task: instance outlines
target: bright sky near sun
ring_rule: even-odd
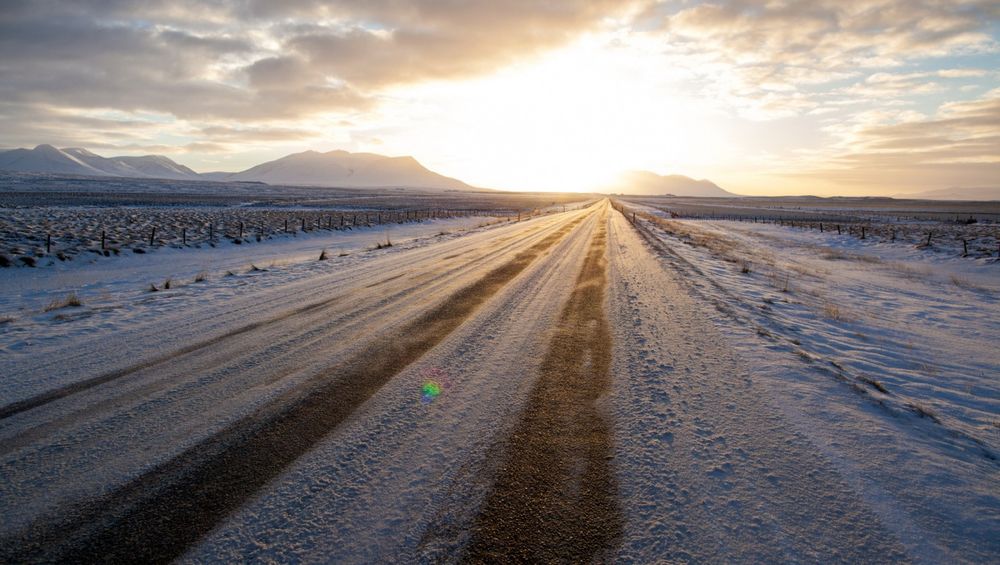
[[[802,2],[498,1],[223,1],[207,5],[192,1],[108,3],[96,1],[9,2],[0,16],[0,146],[82,146],[104,155],[162,153],[199,171],[238,170],[297,151],[341,149],[413,156],[428,168],[478,186],[530,190],[589,190],[607,187],[624,171],[641,170],[711,179],[728,190],[746,194],[895,194],[950,187],[997,186],[1000,172],[1000,3],[988,0],[913,3],[907,0],[838,0]]]

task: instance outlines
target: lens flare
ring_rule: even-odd
[[[447,374],[442,369],[435,367],[422,370],[423,382],[421,389],[421,398],[424,403],[429,403],[434,401],[449,385]]]

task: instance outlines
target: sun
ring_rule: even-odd
[[[711,134],[704,125],[711,119],[710,108],[679,93],[679,77],[660,68],[656,52],[592,36],[569,47],[525,63],[513,65],[487,77],[459,82],[438,82],[399,90],[391,95],[388,118],[406,125],[381,136],[389,147],[410,148],[432,167],[480,186],[533,190],[584,191],[599,189],[612,183],[623,171],[634,169],[672,171],[707,160]]]

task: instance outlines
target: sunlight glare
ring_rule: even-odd
[[[693,162],[705,162],[703,150],[710,135],[703,126],[710,110],[698,101],[681,95],[676,83],[684,77],[649,67],[652,55],[633,45],[609,44],[608,40],[591,39],[525,64],[515,65],[491,76],[463,82],[440,82],[415,88],[396,94],[411,101],[394,121],[418,114],[421,108],[444,108],[419,119],[424,127],[401,127],[398,135],[386,135],[387,146],[421,148],[428,155],[462,154],[461,161],[427,159],[429,166],[483,187],[570,191],[591,190],[606,186],[625,170],[642,169],[672,172]]]

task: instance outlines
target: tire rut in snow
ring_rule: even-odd
[[[51,389],[32,396],[0,407],[0,420],[5,419],[59,400],[132,375],[140,371],[164,365],[173,361],[180,357],[201,351],[226,342],[234,338],[244,338],[247,334],[285,320],[316,312],[343,302],[350,297],[350,292],[318,301],[276,315],[269,318],[232,329],[214,337],[187,345],[173,351],[89,378]],[[364,287],[373,288],[400,278],[409,273],[404,273],[381,279]],[[0,443],[0,454],[9,450]]]
[[[0,420],[8,418],[22,412],[34,409],[49,403],[131,375],[139,371],[168,363],[178,357],[203,350],[233,338],[239,337],[258,329],[283,320],[303,315],[331,306],[344,300],[346,296],[337,296],[303,306],[262,321],[251,323],[234,329],[209,339],[186,346],[172,352],[88,379],[76,382],[0,407]]]
[[[607,279],[605,209],[597,226],[575,286],[561,315],[524,412],[503,449],[506,458],[475,522],[462,560],[474,562],[587,562],[607,560],[622,532],[622,516],[617,499],[617,486],[611,466],[611,427],[596,403],[610,388],[611,336],[603,305]]]
[[[454,293],[443,303],[401,327],[390,336],[377,338],[352,360],[322,372],[317,378],[318,385],[295,398],[282,397],[254,414],[232,424],[210,438],[149,471],[101,499],[68,510],[58,523],[36,524],[16,539],[0,539],[0,562],[68,561],[75,562],[168,562],[176,558],[341,423],[395,375],[441,341],[476,310],[585,219],[585,215],[571,221],[473,283]]]

